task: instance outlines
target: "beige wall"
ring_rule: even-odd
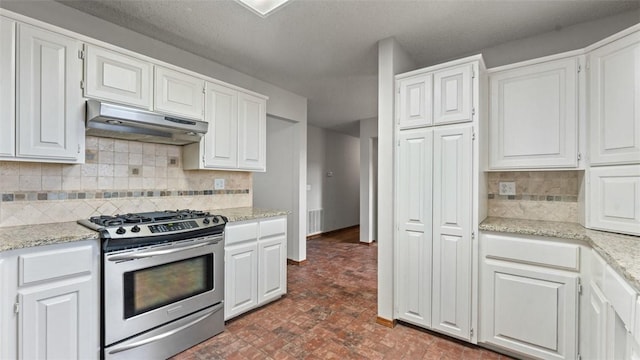
[[[209,210],[252,205],[252,174],[248,172],[193,170],[182,170],[182,147],[178,146],[92,137],[86,139],[86,163],[75,165],[0,161],[0,227],[6,226],[71,221],[97,215],[185,208]],[[217,178],[225,179],[225,190],[214,190],[213,181]]]
[[[519,171],[515,172],[488,172],[488,200],[489,216],[524,219],[574,222],[578,222],[578,195],[584,172],[580,171]],[[516,185],[516,196],[499,195],[498,186],[501,181],[514,181]]]

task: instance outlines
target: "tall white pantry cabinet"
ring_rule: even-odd
[[[394,292],[395,318],[471,342],[477,341],[477,266],[477,230],[479,222],[486,216],[486,180],[482,170],[486,165],[486,145],[481,140],[484,133],[483,122],[486,112],[486,79],[484,62],[480,54],[466,58],[402,74],[396,76],[396,137],[397,143],[395,157],[395,212],[396,232],[394,240],[395,266],[394,271],[395,287]]]

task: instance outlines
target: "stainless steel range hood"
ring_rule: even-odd
[[[115,138],[148,142],[181,145],[198,142],[208,130],[208,122],[175,117],[143,110],[121,105],[112,104],[91,99],[86,102],[86,135]]]

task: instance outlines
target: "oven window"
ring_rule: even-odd
[[[139,270],[124,273],[124,304],[125,318],[129,318],[154,309],[209,291],[213,289],[213,253],[201,256],[195,257]]]

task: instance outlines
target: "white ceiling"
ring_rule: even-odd
[[[175,0],[169,1],[140,0],[66,0],[61,3],[220,63],[308,98],[308,123],[327,128],[347,128],[358,120],[377,116],[377,40],[393,36],[420,66],[433,64],[506,42],[551,31],[555,29],[608,16],[640,7],[640,1],[610,1],[561,0],[533,1],[511,0],[440,0],[295,0],[263,19],[232,0]]]

